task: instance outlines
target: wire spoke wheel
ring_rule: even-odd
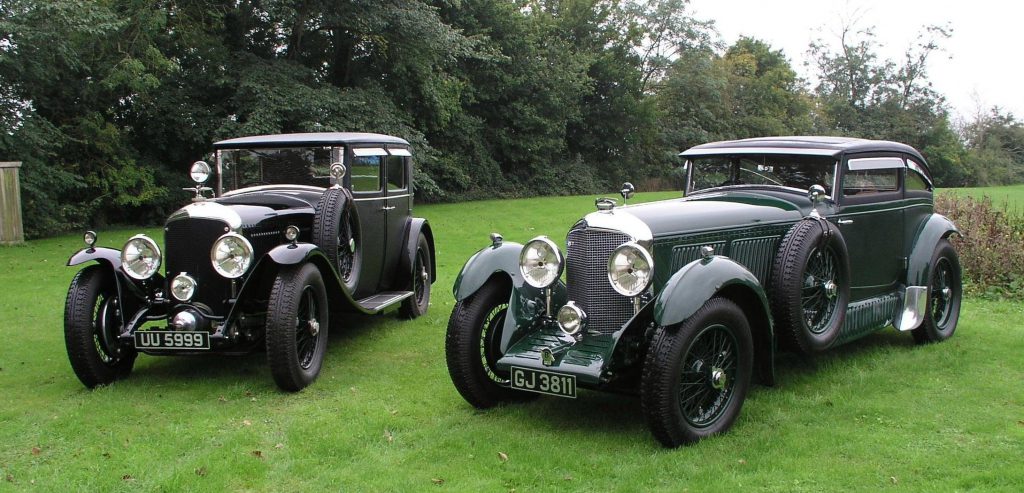
[[[680,409],[685,420],[694,427],[703,428],[717,421],[725,411],[733,396],[738,368],[737,351],[737,343],[734,335],[724,325],[714,325],[706,328],[696,336],[684,358],[679,390]]]
[[[808,259],[804,283],[801,293],[801,304],[809,331],[815,334],[820,334],[829,329],[829,322],[838,305],[837,287],[838,283],[837,257],[834,251],[828,248],[815,248]]]
[[[320,334],[320,323],[318,319],[319,307],[311,286],[306,286],[302,293],[296,325],[296,350],[300,367],[307,371],[312,365]]]
[[[932,281],[930,297],[931,299],[931,316],[936,326],[945,326],[950,317],[952,310],[952,304],[951,304],[953,292],[952,280],[953,276],[952,270],[952,266],[947,258],[941,258],[935,268],[936,271]]]

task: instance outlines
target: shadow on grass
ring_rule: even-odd
[[[216,353],[184,355],[160,355],[154,356],[141,354],[129,380],[136,381],[148,380],[153,384],[175,383],[198,378],[221,385],[233,384],[274,385],[266,359],[265,346],[261,343],[250,353],[238,355]],[[386,331],[395,325],[390,323],[399,319],[395,311],[377,315],[345,314],[331,315],[345,317],[341,324],[332,323],[324,363],[326,368],[334,357],[342,361],[347,357],[346,353],[353,344],[373,332]]]
[[[512,404],[502,407],[500,412],[511,420],[527,419],[519,425],[556,430],[563,430],[582,435],[597,433],[614,438],[616,443],[622,443],[627,447],[638,439],[647,439],[649,432],[638,395],[619,394],[596,391],[581,390],[577,399],[565,399],[556,397],[542,396],[534,401]],[[827,366],[849,366],[855,361],[886,353],[901,353],[914,350],[916,346],[910,335],[898,332],[890,328],[867,336],[812,357],[806,357],[791,353],[777,352],[775,370],[776,384],[773,388],[754,384],[746,399],[755,401],[762,392],[784,392],[795,387],[792,383],[812,378]],[[662,448],[651,439],[652,448]]]

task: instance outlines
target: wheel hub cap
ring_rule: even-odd
[[[828,299],[835,299],[838,293],[838,286],[834,281],[830,280],[824,283],[823,286],[824,291]]]
[[[320,327],[319,322],[315,319],[311,319],[308,323],[308,329],[311,335],[315,336],[319,333]]]
[[[710,382],[712,387],[717,390],[721,390],[725,389],[728,384],[728,378],[724,370],[720,369],[722,368],[713,367],[710,373]]]
[[[348,242],[348,246],[351,253],[354,253],[355,251],[355,243],[354,238],[350,238]]]

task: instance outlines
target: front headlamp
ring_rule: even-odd
[[[608,264],[608,278],[613,288],[619,293],[628,297],[633,297],[642,293],[648,286],[652,280],[653,268],[653,258],[647,250],[636,242],[628,242],[617,247],[610,256]]]
[[[557,314],[557,322],[561,330],[568,335],[574,335],[580,332],[584,327],[586,323],[586,313],[574,303],[570,301],[559,310]]]
[[[526,283],[536,288],[545,288],[554,284],[561,275],[564,264],[562,255],[558,248],[551,240],[544,236],[540,236],[531,240],[522,248],[519,259],[520,269]]]
[[[194,182],[200,185],[204,183],[208,180],[212,170],[209,164],[203,161],[195,161],[190,168],[190,176]]]
[[[249,241],[239,234],[233,233],[227,233],[219,238],[214,244],[210,254],[212,265],[217,273],[227,278],[233,279],[242,276],[247,270],[253,258],[253,249]]]
[[[140,234],[128,239],[121,252],[121,262],[123,270],[131,277],[138,280],[148,279],[159,270],[161,262],[161,252],[156,242],[144,235]]]
[[[171,282],[171,293],[174,298],[180,301],[185,302],[191,299],[195,292],[197,285],[195,279],[183,272],[173,278]]]

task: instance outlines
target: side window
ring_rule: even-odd
[[[384,156],[375,155],[371,156],[356,156],[350,169],[352,188],[352,192],[376,192],[381,190],[381,184],[380,175]]]
[[[906,176],[906,191],[930,191],[931,188],[923,176],[918,171],[908,168]]]
[[[912,159],[907,160],[908,169],[906,177],[906,189],[909,191],[932,191],[933,187],[931,181],[922,165]]]
[[[400,156],[392,155],[387,157],[387,173],[388,191],[395,191],[404,190],[407,188],[406,165],[406,157]]]
[[[895,192],[899,190],[899,172],[905,166],[901,158],[874,158],[852,159],[848,162],[848,170],[843,177],[842,192],[844,196],[860,197],[889,192]]]

